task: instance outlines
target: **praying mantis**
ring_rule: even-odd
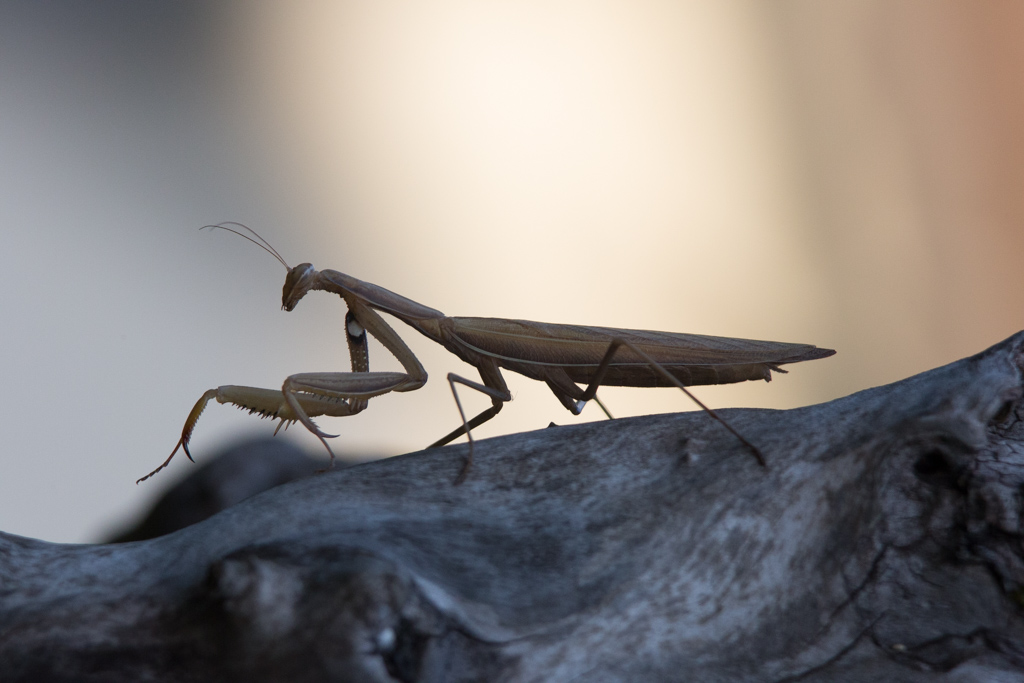
[[[496,416],[512,397],[501,371],[506,369],[546,383],[559,402],[576,416],[591,399],[610,415],[595,395],[600,386],[677,387],[747,446],[762,466],[766,464],[763,454],[686,388],[693,385],[722,384],[761,379],[770,381],[772,371],[785,372],[780,365],[832,356],[836,351],[811,345],[739,339],[689,334],[537,322],[497,318],[452,317],[379,286],[333,270],[318,271],[308,262],[290,268],[277,251],[253,230],[239,223],[229,222],[204,227],[226,230],[253,242],[275,257],[288,270],[282,294],[282,309],[290,312],[309,291],[320,290],[341,295],[348,307],[345,324],[352,372],[299,373],[286,378],[280,390],[228,385],[206,391],[190,412],[175,450],[157,469],[137,481],[146,480],[167,466],[180,448],[192,460],[188,445],[198,419],[209,402],[228,403],[264,417],[280,420],[275,433],[288,424],[300,422],[324,444],[334,461],[334,454],[326,440],[338,436],[323,432],[310,418],[322,416],[344,417],[362,412],[371,398],[392,392],[415,391],[426,383],[428,373],[396,331],[379,314],[387,312],[479,370],[482,384],[449,372],[447,377],[463,424],[428,447],[440,447],[465,434],[469,442],[468,455],[454,484],[463,483],[473,463],[472,430]],[[373,335],[402,365],[404,372],[369,371],[367,333]],[[457,383],[477,390],[491,398],[492,405],[468,421],[456,388]]]

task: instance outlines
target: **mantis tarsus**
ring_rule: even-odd
[[[138,481],[146,479],[166,466],[180,447],[190,459],[188,444],[198,418],[208,402],[230,403],[262,416],[281,420],[279,427],[297,421],[318,437],[334,459],[326,438],[337,436],[324,433],[310,418],[320,416],[350,416],[362,411],[370,398],[387,393],[417,390],[426,382],[428,374],[407,345],[377,311],[389,313],[479,370],[482,384],[449,372],[448,378],[463,424],[429,447],[439,447],[466,433],[471,448],[455,483],[461,483],[471,468],[473,453],[472,430],[495,416],[512,397],[500,369],[504,368],[545,383],[566,409],[578,415],[600,386],[677,387],[745,444],[763,466],[766,462],[760,451],[688,391],[686,386],[730,383],[760,379],[770,381],[772,371],[785,372],[780,365],[832,356],[836,352],[811,345],[737,339],[690,334],[584,326],[493,318],[451,317],[388,290],[334,270],[318,271],[307,262],[291,268],[265,240],[246,226],[234,222],[205,227],[225,229],[251,241],[272,254],[288,269],[282,297],[282,309],[291,312],[308,291],[321,290],[339,294],[347,303],[346,327],[352,372],[300,373],[286,378],[280,390],[226,385],[206,392],[191,410],[176,448],[161,466]],[[366,333],[372,335],[401,362],[405,372],[370,372]],[[493,405],[467,421],[455,384],[476,389],[490,397]],[[234,228],[248,230],[258,241]]]

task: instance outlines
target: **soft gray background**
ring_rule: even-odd
[[[305,260],[375,282],[450,314],[499,316],[807,342],[839,349],[838,357],[800,367],[772,384],[701,389],[710,404],[793,407],[895,380],[980,350],[1024,326],[1024,192],[1024,8],[1015,2],[849,2],[709,0],[702,2],[377,2],[149,3],[4,2],[0,7],[0,196],[4,440],[0,458],[0,530],[58,541],[94,541],[189,469],[186,459],[140,487],[133,483],[170,453],[189,409],[204,390],[224,383],[276,387],[288,373],[348,368],[342,333],[344,305],[327,295],[310,296],[290,315],[278,310],[284,271],[272,258],[232,235],[197,232],[204,223],[238,219],[261,231],[292,265]],[[434,379],[422,391],[376,399],[364,415],[323,424],[342,434],[337,449],[357,455],[388,455],[421,448],[458,424],[444,373],[473,371],[398,324]],[[540,384],[509,378],[515,399],[481,436],[599,417],[592,409],[573,419]],[[234,437],[273,428],[229,407],[214,405],[199,423],[192,452],[200,459]],[[610,390],[601,393],[616,415],[692,409],[677,391]],[[375,368],[398,367],[378,346],[370,352]],[[295,429],[288,435],[314,451],[317,441]]]

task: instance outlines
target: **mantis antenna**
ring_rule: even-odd
[[[221,229],[237,235],[255,244],[269,253],[277,259],[287,270],[291,269],[281,255],[263,238],[254,230],[243,224],[232,221],[228,221],[219,224],[202,226],[200,230],[208,228],[213,229]],[[228,226],[234,226],[243,229],[255,237],[255,239],[234,228]]]

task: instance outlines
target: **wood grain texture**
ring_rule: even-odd
[[[703,413],[660,415],[548,429],[477,442],[475,466],[463,486],[451,485],[465,458],[465,445],[415,453],[285,484],[171,535],[123,545],[70,546],[0,534],[0,681],[589,681],[1024,681],[1024,551],[1022,541],[1024,471],[1023,332],[983,353],[915,377],[817,406],[785,411],[733,409],[722,413],[767,454],[769,468],[760,468],[737,440]]]

